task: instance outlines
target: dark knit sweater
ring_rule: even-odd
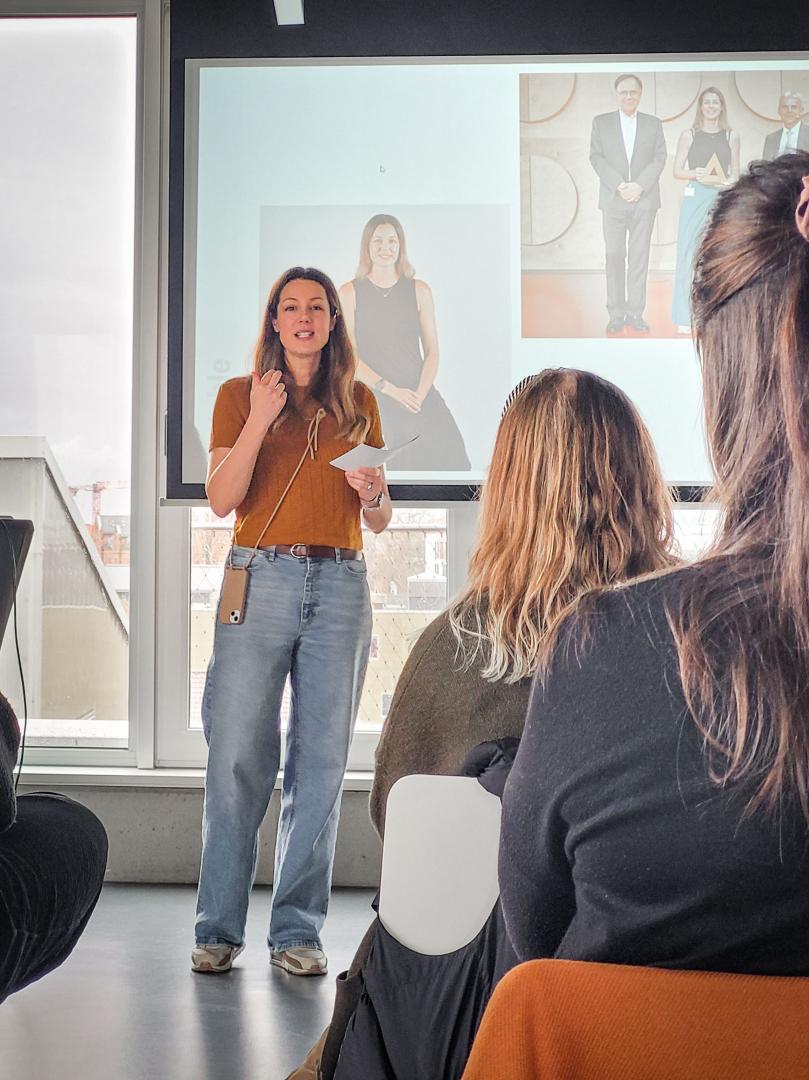
[[[501,895],[508,931],[520,959],[554,957],[655,966],[780,974],[809,974],[809,864],[806,823],[795,807],[785,804],[780,822],[761,812],[741,817],[751,790],[719,789],[709,782],[699,732],[685,705],[673,638],[666,617],[666,603],[674,608],[688,568],[661,578],[622,588],[601,598],[591,619],[592,638],[578,653],[563,639],[556,651],[545,689],[535,686],[520,749],[504,795],[500,861]]]
[[[371,818],[380,836],[384,833],[385,806],[391,786],[401,777],[413,774],[456,774],[469,751],[480,743],[510,736],[520,737],[524,723],[530,691],[530,679],[513,684],[485,681],[481,675],[481,656],[465,671],[457,654],[457,641],[450,627],[448,614],[444,612],[425,628],[415,645],[402,670],[376,751],[375,777],[370,799]]]

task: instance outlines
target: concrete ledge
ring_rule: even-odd
[[[179,789],[204,787],[205,769],[181,768],[164,768],[142,769],[134,767],[66,766],[24,765],[20,781],[27,789],[49,787],[49,785],[68,786],[150,788],[166,788]],[[344,777],[343,791],[370,791],[373,781],[373,773],[362,771],[348,771]],[[283,774],[281,770],[274,789],[280,790]]]
[[[106,880],[115,882],[195,884],[198,878],[201,848],[202,790],[202,770],[47,769],[42,766],[24,770],[18,794],[41,790],[56,791],[80,802],[96,813],[108,832],[110,847]],[[355,790],[347,777],[342,800],[333,879],[334,886],[378,887],[381,864],[381,845],[371,824],[368,812],[369,774],[364,774],[363,787]],[[275,840],[281,797],[275,790],[259,834],[258,884],[272,884]],[[149,772],[160,774],[160,779],[149,781]]]

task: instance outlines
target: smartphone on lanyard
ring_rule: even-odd
[[[219,607],[219,622],[225,624],[241,624],[244,620],[249,570],[245,567],[225,566],[224,575]]]

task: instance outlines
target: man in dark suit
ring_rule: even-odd
[[[793,92],[784,92],[779,101],[778,112],[783,126],[766,137],[762,155],[765,160],[772,160],[786,153],[791,153],[798,150],[809,151],[809,125],[804,125],[801,120],[804,110],[803,100],[800,94]]]
[[[657,117],[637,111],[643,89],[641,79],[631,74],[622,74],[613,82],[619,109],[594,117],[590,147],[590,161],[600,179],[599,207],[602,212],[606,259],[607,307],[609,315],[607,334],[621,333],[626,325],[638,333],[648,333],[650,328],[643,318],[646,301],[646,286],[652,230],[660,203],[659,178],[665,165],[667,154],[661,121]]]

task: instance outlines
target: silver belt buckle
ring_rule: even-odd
[[[307,545],[302,543],[297,543],[290,546],[290,553],[294,558],[299,559],[305,559],[307,556],[306,549]],[[302,548],[303,552],[300,554],[296,553],[296,548]]]

